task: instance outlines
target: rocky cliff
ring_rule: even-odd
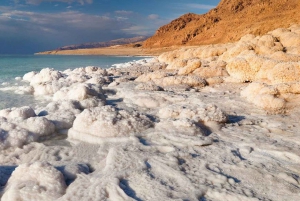
[[[281,27],[288,27],[293,24],[300,24],[300,0],[221,0],[218,6],[207,13],[203,15],[200,15],[189,13],[182,16],[168,24],[163,26],[156,31],[155,35],[150,38],[144,43],[143,47],[164,47],[176,45],[199,45],[217,43],[225,43],[239,40],[244,35],[248,33],[258,35],[264,34],[271,30]]]

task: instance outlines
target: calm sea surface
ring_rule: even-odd
[[[61,70],[72,69],[80,67],[92,66],[96,66],[104,68],[108,68],[115,64],[130,62],[130,61],[143,59],[143,57],[128,57],[100,56],[84,56],[46,55],[0,55],[0,109],[11,107],[18,107],[28,105],[34,107],[42,101],[30,95],[20,95],[16,94],[12,91],[7,89],[14,86],[23,85],[24,83],[15,80],[16,77],[22,77],[26,73],[32,71],[39,71],[44,68],[53,68],[57,70]]]

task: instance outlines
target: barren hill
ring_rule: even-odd
[[[249,33],[257,35],[264,34],[271,30],[281,27],[288,27],[293,24],[300,24],[300,0],[221,0],[218,6],[207,13],[203,15],[199,15],[190,13],[182,16],[168,24],[163,26],[156,31],[155,35],[145,41],[143,47],[163,47],[177,45],[199,45],[215,43],[225,43],[239,40],[244,35]]]
[[[59,48],[56,50],[67,50],[84,49],[97,48],[108,47],[117,45],[121,45],[133,43],[141,42],[147,39],[149,37],[143,36],[136,36],[138,37],[129,38],[125,38],[117,39],[105,42],[100,42],[86,43],[74,45],[70,45]]]

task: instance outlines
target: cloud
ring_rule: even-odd
[[[119,10],[118,10],[114,12],[115,14],[120,15],[125,15],[125,16],[133,14],[133,11]]]
[[[210,10],[216,7],[217,6],[212,5],[202,4],[186,4],[185,6],[189,8],[199,9],[206,10]]]
[[[12,52],[25,53],[24,51],[39,51],[53,49],[66,45],[88,42],[97,42],[110,40],[125,37],[132,37],[138,34],[130,31],[130,28],[135,26],[134,24],[124,19],[106,16],[88,14],[77,11],[71,11],[56,13],[45,13],[22,11],[7,7],[0,7],[0,54],[5,52],[3,52],[6,46],[6,53],[10,53],[7,48],[10,48]]]
[[[149,16],[148,14],[148,19],[153,20],[155,20],[159,18],[159,15],[155,14],[150,14]]]

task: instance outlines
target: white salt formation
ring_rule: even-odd
[[[1,201],[42,200],[187,200],[195,201],[204,200],[240,200],[245,201],[264,200],[283,201],[281,200],[298,201],[300,196],[300,143],[299,139],[300,61],[300,26],[295,25],[287,29],[277,29],[263,36],[246,35],[236,43],[184,48],[163,54],[153,59],[145,59],[124,64],[117,64],[107,70],[91,66],[62,72],[51,69],[27,73],[23,78],[23,86],[2,86],[1,90],[11,90],[21,94],[32,94],[48,103],[33,109],[29,106],[0,110],[0,179]]]
[[[82,113],[77,116],[71,129],[68,134],[69,139],[76,139],[84,141],[91,143],[98,143],[102,140],[106,138],[117,137],[128,137],[132,134],[139,132],[148,128],[152,126],[152,122],[144,115],[140,114],[137,112],[128,112],[125,110],[119,110],[111,106],[103,106],[84,110]]]
[[[7,184],[6,188],[1,200],[13,201],[18,200],[40,200],[51,201],[56,199],[60,197],[64,194],[66,189],[66,185],[62,174],[52,166],[46,163],[37,162],[32,164],[23,164],[16,168],[16,169],[11,176]]]
[[[265,83],[273,86],[279,84],[297,84],[300,80],[300,69],[299,40],[300,42],[299,26],[294,25],[288,29],[277,29],[262,36],[247,35],[243,37],[236,43],[231,44],[213,45],[199,47],[190,49],[184,48],[171,52],[164,53],[158,57],[160,62],[164,62],[168,64],[167,69],[178,69],[178,75],[196,75],[207,79],[207,83],[212,84],[224,82],[252,82]],[[250,96],[258,98],[247,98],[247,100],[255,104],[272,112],[281,112],[285,110],[287,105],[282,103],[289,101],[286,97],[291,93],[296,96],[299,93],[288,92],[271,94],[260,92],[261,97],[254,93]],[[160,71],[160,76],[146,75],[148,76],[142,76],[137,80],[144,82],[152,79],[157,84],[165,85],[163,79],[170,77]],[[279,104],[277,96],[280,96],[281,102]],[[247,94],[254,92],[247,90]],[[221,79],[216,79],[216,77],[221,77]]]

